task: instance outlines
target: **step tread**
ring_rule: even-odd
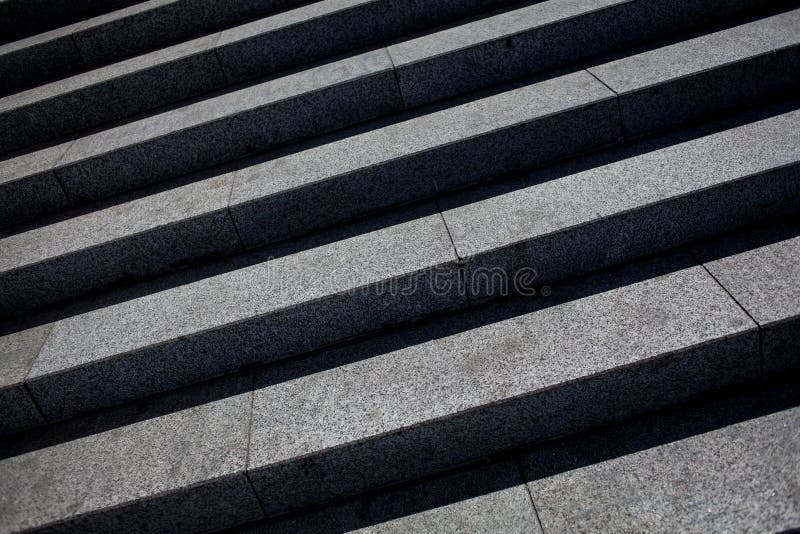
[[[797,490],[796,473],[790,466],[800,461],[800,442],[797,438],[797,429],[800,424],[800,408],[795,407],[613,458],[544,477],[537,476],[556,463],[553,459],[571,454],[577,458],[593,456],[588,450],[617,450],[620,443],[635,444],[648,441],[646,437],[683,426],[683,420],[647,418],[627,431],[591,436],[592,440],[577,440],[575,445],[561,444],[563,450],[535,452],[524,460],[531,495],[545,532],[573,530],[588,531],[667,531],[740,530],[779,531],[790,530],[800,522],[800,495]],[[732,403],[728,410],[738,411],[739,407]]]
[[[460,257],[468,258],[544,236],[630,211],[635,209],[798,163],[800,159],[800,110],[783,114],[650,151],[644,143],[642,153],[626,157],[626,149],[598,156],[598,162],[610,159],[610,163],[591,165],[592,157],[587,158],[589,162],[578,160],[541,171],[535,171],[518,180],[456,195],[443,202],[444,215]],[[576,167],[590,167],[574,173]]]
[[[0,461],[0,529],[11,531],[61,524],[75,528],[109,529],[121,524],[137,524],[171,530],[178,528],[190,530],[226,527],[262,517],[258,503],[243,473],[246,466],[250,404],[251,400],[250,377],[231,379],[190,391],[177,393],[143,405],[127,407],[40,432],[9,446]],[[175,515],[176,507],[184,513]]]

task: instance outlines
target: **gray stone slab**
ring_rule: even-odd
[[[507,0],[328,0],[310,4],[222,32],[217,51],[224,69],[231,80],[243,80],[278,71],[386,40],[511,3]]]
[[[707,244],[694,250],[698,257],[713,275],[762,328],[762,346],[765,372],[770,378],[780,377],[785,371],[800,368],[800,258],[800,226],[796,223],[791,225],[776,225],[766,230],[757,230]],[[788,233],[794,237],[771,239],[769,233],[783,234]],[[726,251],[735,248],[745,249],[737,253]],[[767,243],[758,243],[767,237]]]
[[[611,92],[586,72],[579,71],[411,119],[239,170],[231,198],[231,211],[244,243],[251,245],[281,239],[383,207],[425,197],[475,181],[490,178],[617,141],[619,135],[616,102]]]
[[[800,86],[800,8],[787,12],[594,67],[589,70],[620,95],[620,106],[626,134],[639,135],[716,112],[732,109],[743,105],[761,103],[781,94],[796,94]]]
[[[800,409],[795,407],[706,432],[677,439],[591,464],[540,476],[553,463],[552,458],[594,456],[591,451],[620,449],[620,444],[637,444],[661,433],[679,435],[690,415],[682,414],[683,418],[648,419],[621,432],[589,436],[575,445],[559,443],[560,449],[534,453],[527,459],[529,487],[545,532],[578,531],[650,532],[767,531],[790,531],[800,523],[800,493],[798,489],[796,465],[800,462],[800,441],[798,437]],[[741,412],[741,403],[731,403],[729,413]]]
[[[376,349],[343,349],[267,371],[257,377],[249,461],[250,476],[268,515],[350,494],[356,494],[387,483],[399,482],[528,443],[586,429],[587,427],[669,404],[715,387],[759,378],[758,328],[701,266],[682,268],[688,259],[684,257],[670,268],[678,269],[650,277],[650,266],[588,279],[574,285],[557,288],[550,300],[538,300],[510,313],[500,306],[480,309],[466,323],[478,324],[454,331],[439,323],[423,336],[402,332]],[[452,319],[464,323],[463,315]]]
[[[282,533],[320,532],[398,533],[415,532],[423,533],[464,532],[493,534],[498,533],[541,533],[529,496],[515,464],[508,462],[472,469],[468,471],[444,476],[398,489],[383,491],[376,495],[362,498],[339,505],[332,506],[294,518],[267,522],[244,531],[253,534],[261,532]]]
[[[0,435],[19,431],[44,423],[43,419],[24,385],[24,381],[32,364],[52,327],[52,323],[46,323],[37,326],[23,325],[16,325],[13,331],[0,336]]]
[[[69,196],[76,199],[94,199],[205,168],[283,143],[342,127],[400,109],[401,104],[390,60],[383,49],[338,61],[225,94],[77,139],[65,156],[56,172]]]
[[[242,248],[227,209],[227,205],[234,173],[230,170],[204,173],[185,185],[111,206],[0,239],[0,314],[23,313],[121,281],[157,275],[200,258],[233,253]]]
[[[561,66],[591,56],[724,18],[763,3],[753,0],[717,0],[709,2],[696,2],[689,0],[633,0],[555,0],[531,5],[390,46],[389,51],[396,65],[398,78],[406,105],[415,106]]]
[[[93,18],[85,23],[73,36],[86,65],[99,65],[141,52],[187,39],[254,17],[259,16],[300,3],[302,0],[153,0],[138,3],[127,8]]]
[[[83,410],[116,403],[232,372],[246,365],[283,358],[402,321],[417,319],[430,313],[465,306],[452,247],[439,213],[408,220],[393,214],[378,229],[326,244],[59,321],[32,369],[27,384],[46,416],[56,420]]]
[[[0,463],[0,529],[9,532],[50,526],[58,530],[127,531],[208,531],[236,525],[262,516],[257,500],[244,474],[246,458],[251,396],[250,376],[210,384],[173,395],[46,429],[16,442],[5,450]]]
[[[214,55],[212,47],[219,35],[212,35],[163,49],[104,67],[82,73],[0,99],[0,146],[9,150],[56,138],[204,93],[224,85],[225,78]]]
[[[442,200],[443,214],[460,257],[465,259],[467,289],[475,297],[496,296],[517,286],[521,276],[532,277],[538,285],[677,246],[780,213],[792,213],[800,202],[800,111],[793,111],[673,145],[666,137],[667,146],[655,149],[648,143],[597,158],[551,168],[516,181]],[[500,284],[491,277],[498,276],[506,283]]]
[[[39,216],[66,208],[69,203],[64,191],[52,170],[70,146],[71,141],[59,145],[9,158],[0,162],[0,228],[11,226],[34,219]]]
[[[69,73],[78,68],[82,65],[80,55],[71,38],[72,27],[65,27],[0,46],[0,94],[19,90]]]

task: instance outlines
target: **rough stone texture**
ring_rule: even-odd
[[[653,266],[637,267],[563,288],[553,301],[534,301],[527,310],[509,314],[503,307],[477,311],[479,326],[448,333],[446,321],[414,345],[416,336],[402,333],[405,345],[363,359],[351,356],[346,348],[257,375],[249,461],[250,475],[268,515],[418,476],[526,443],[543,440],[675,402],[707,389],[759,378],[757,327],[701,267],[681,268],[689,258],[682,257],[666,266],[677,271],[650,278]]]
[[[800,263],[800,224],[796,222],[776,225],[710,243],[696,249],[695,253],[711,273],[762,328],[762,345],[765,373],[772,378],[780,377],[785,371],[800,368]]]
[[[121,280],[156,275],[199,258],[232,253],[242,248],[226,208],[234,174],[230,171],[226,173],[205,173],[186,185],[118,204],[0,239],[0,314],[17,314],[100,288]]]
[[[611,51],[636,42],[675,32],[726,17],[758,4],[756,0],[718,0],[703,2],[688,0],[637,0],[631,1],[609,0],[555,0],[535,4],[390,46],[389,51],[397,67],[398,78],[406,105],[418,105],[564,65],[592,55]]]
[[[302,0],[152,0],[139,3],[123,10],[97,17],[89,21],[74,34],[74,39],[86,64],[97,65],[150,49],[169,44],[229,25],[252,17],[259,16],[300,3]]]
[[[800,8],[746,24],[590,68],[591,72],[620,95],[620,105],[626,134],[640,135],[671,125],[740,106],[759,103],[778,95],[796,93],[800,84]]]
[[[798,435],[800,408],[795,407],[697,434],[690,430],[693,424],[702,427],[705,422],[719,415],[704,410],[645,419],[619,431],[591,435],[532,453],[525,463],[530,490],[545,532],[582,531],[653,532],[789,531],[800,524],[800,490],[795,466],[800,462],[800,441]],[[598,462],[593,457],[626,448],[634,449]],[[727,413],[743,413],[742,401],[727,403]],[[573,464],[587,457],[590,465]],[[663,441],[652,444],[652,435]]]
[[[176,176],[235,159],[252,152],[398,110],[401,105],[389,58],[383,49],[321,66],[218,96],[78,139],[67,153],[56,172],[71,198],[93,199]]]
[[[64,192],[53,171],[54,165],[59,161],[72,143],[66,142],[55,146],[6,159],[0,163],[0,228],[11,226],[34,219],[39,216],[66,208],[69,203]]]
[[[71,27],[58,29],[0,46],[0,94],[7,93],[25,88],[69,73],[82,65],[79,52],[75,46],[70,36]]]
[[[131,116],[141,112],[207,92],[226,84],[212,48],[218,34],[194,40],[60,80],[0,99],[0,146],[8,150],[33,144],[90,128],[103,123]]]
[[[498,533],[541,533],[531,502],[516,465],[512,463],[500,463],[445,476],[394,490],[386,490],[376,495],[359,499],[293,518],[267,522],[244,531],[251,534],[262,533],[349,532],[370,533],[398,533],[415,532],[424,533],[463,532],[493,534]]]
[[[0,460],[0,529],[7,532],[53,525],[57,530],[130,531],[208,531],[256,519],[262,515],[254,494],[244,475],[251,396],[251,376],[214,383],[136,405],[45,429],[7,446]]]
[[[456,196],[440,203],[459,256],[467,260],[467,288],[474,297],[497,295],[504,286],[489,287],[484,277],[498,267],[511,282],[518,273],[531,273],[538,285],[669,248],[784,212],[793,213],[800,205],[800,112],[794,111],[672,145],[668,139],[621,150],[611,157],[606,155],[532,174],[520,180]]]
[[[52,327],[52,323],[45,323],[37,326],[21,325],[12,325],[12,331],[0,336],[0,435],[19,431],[45,422],[24,386],[24,381],[32,364]]]
[[[330,0],[312,4],[223,31],[218,44],[218,53],[225,72],[231,80],[243,80],[310,62],[370,44],[377,43],[429,27],[510,3],[511,0]]]
[[[573,152],[612,143],[618,139],[616,103],[611,92],[587,73],[580,71],[404,121],[238,170],[231,199],[231,211],[243,241],[249,246],[281,239],[391,205],[427,197],[455,187],[546,162]]]
[[[0,33],[2,40],[18,39],[27,35],[57,27],[82,19],[124,7],[135,2],[137,0],[95,0],[80,2],[75,2],[71,0],[3,0],[0,4]]]
[[[465,305],[464,296],[457,289],[458,277],[452,246],[439,214],[396,221],[392,215],[379,229],[306,250],[59,321],[33,367],[28,384],[45,416],[58,420],[78,411],[109,405],[227,373],[252,363],[274,360],[377,329],[390,324]],[[434,283],[446,286],[450,291],[441,290]]]

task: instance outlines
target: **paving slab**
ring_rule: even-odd
[[[469,183],[550,161],[574,152],[613,143],[619,138],[616,102],[612,93],[586,72],[578,71],[414,118],[241,169],[237,174],[231,198],[231,212],[244,243],[252,245],[281,239],[381,208],[423,198]]]
[[[786,372],[800,368],[800,257],[800,224],[794,223],[780,223],[709,243],[696,248],[695,253],[711,273],[752,317],[762,329],[762,345],[765,375],[776,379]]]
[[[594,434],[531,453],[525,462],[528,485],[544,530],[552,532],[571,531],[703,532],[714,531],[791,531],[800,521],[800,494],[795,467],[800,459],[800,408],[794,407],[699,433],[691,430],[692,423],[702,416],[706,421],[719,415],[705,410],[644,419],[618,431]],[[635,449],[609,458],[564,468],[562,458],[581,460],[626,447]],[[728,413],[742,413],[742,401],[727,404]],[[661,443],[650,444],[651,437],[662,439]]]
[[[673,145],[644,144],[620,150],[617,157],[605,155],[554,167],[507,183],[465,193],[441,201],[444,216],[459,256],[465,260],[467,289],[476,298],[499,295],[514,287],[519,276],[533,277],[537,285],[671,248],[783,213],[794,213],[800,201],[800,134],[800,111],[796,110]],[[492,276],[500,276],[506,283],[494,283]]]
[[[427,481],[373,495],[292,518],[268,522],[246,529],[245,532],[253,534],[263,532],[286,533],[319,532],[397,533],[414,532],[429,533],[452,532],[542,534],[534,510],[517,466],[509,461],[435,478]]]
[[[38,431],[7,445],[0,460],[0,529],[6,532],[50,527],[55,530],[128,531],[209,531],[258,519],[262,514],[252,489],[244,475],[251,401],[251,376],[214,383],[198,388]]]
[[[12,324],[12,331],[0,336],[0,435],[20,431],[44,423],[42,416],[24,385],[24,381],[27,376],[31,366],[52,327],[52,321],[41,325]]]
[[[75,199],[96,199],[226,162],[277,145],[352,124],[399,109],[401,105],[390,61],[384,49],[348,58],[228,93],[83,137],[77,139],[62,160],[56,172],[68,195]]]
[[[234,172],[230,170],[203,173],[188,184],[107,207],[0,239],[0,314],[20,314],[124,280],[130,280],[160,274],[195,260],[216,255],[227,255],[242,249],[227,208]]]
[[[634,137],[673,124],[750,104],[759,104],[779,95],[796,93],[800,85],[800,8],[783,13],[590,68],[591,72],[620,95],[620,108],[626,133]]]
[[[276,360],[400,322],[416,319],[431,313],[465,306],[465,296],[458,290],[459,276],[451,243],[439,214],[429,205],[419,216],[391,215],[375,230],[284,256],[58,321],[31,370],[27,383],[46,417],[58,420],[80,411],[105,406],[229,373],[254,363]]]
[[[222,65],[230,79],[240,81],[318,60],[361,47],[387,40],[473,14],[510,4],[513,0],[324,0],[223,31],[218,44],[217,51]]]
[[[63,189],[54,173],[53,168],[72,144],[67,142],[36,151],[10,157],[0,162],[0,228],[8,227],[34,219],[39,216],[65,209],[70,204]]]
[[[390,46],[389,51],[396,65],[398,78],[406,105],[412,106],[424,104],[450,96],[491,86],[501,82],[527,76],[645,40],[656,38],[734,15],[765,2],[733,0],[703,2],[664,0],[551,0],[530,5]]]
[[[213,46],[219,35],[211,35],[180,44],[79,74],[4,97],[0,101],[0,146],[5,150],[20,148],[88,129],[104,123],[132,116],[142,112],[202,94],[225,85],[226,80],[214,55]]]
[[[477,326],[453,331],[441,320],[422,336],[400,332],[401,339],[371,341],[379,347],[344,348],[264,372],[257,376],[249,464],[250,475],[268,516],[430,473],[517,446],[583,430],[587,427],[673,403],[707,389],[759,378],[757,327],[702,267],[679,256],[668,261],[666,272],[651,277],[652,266],[636,267],[559,288],[549,302],[538,300],[511,315],[502,307],[475,310]],[[464,316],[451,319],[463,326]],[[384,353],[380,347],[396,345]]]

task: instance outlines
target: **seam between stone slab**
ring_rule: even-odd
[[[217,65],[221,73],[223,78],[226,82],[226,86],[230,86],[235,83],[230,77],[225,69],[223,64],[219,56],[218,51],[218,44],[223,32],[219,31],[216,38],[210,48],[213,53],[214,58]]]
[[[736,298],[714,274],[707,268],[706,264],[699,259],[693,250],[689,249],[688,251],[691,256],[706,272],[716,283],[731,299],[756,325],[758,329],[759,352],[760,376],[762,381],[766,383],[765,362],[763,346],[763,330],[764,326],[755,319],[750,313]]]
[[[795,43],[756,54],[748,55],[729,61],[687,73],[681,75],[634,88],[617,94],[621,96],[633,94],[666,85],[689,78],[749,61],[758,60],[765,57],[781,53],[795,49],[800,49],[800,43]],[[586,69],[605,85],[610,88],[600,76],[590,71],[608,64],[604,63]],[[626,59],[635,57],[640,54],[633,54],[617,61],[623,61]],[[707,34],[703,36],[714,35],[712,34]],[[668,45],[666,48],[673,45]]]
[[[202,335],[238,325],[279,312],[290,311],[305,306],[323,301],[333,297],[353,292],[357,292],[381,283],[388,279],[404,277],[409,277],[435,269],[443,267],[456,262],[453,260],[435,265],[424,267],[420,269],[381,280],[376,281],[304,301],[261,314],[258,314],[231,322],[185,334],[177,335],[170,339],[146,345],[120,353],[110,355],[94,360],[48,372],[31,378],[32,382],[43,380],[50,376],[57,376],[67,372],[71,372],[117,359],[122,359],[145,350],[167,345],[181,339]],[[271,360],[265,363],[279,362],[287,358],[310,353],[348,340],[342,339],[310,349],[298,354],[293,354]],[[448,308],[444,311],[455,311],[466,309],[466,302],[452,308]],[[215,377],[226,376],[237,373],[233,372],[209,377],[196,383],[204,382]],[[364,331],[360,335],[368,334],[378,332],[382,329]],[[166,391],[172,391],[179,388],[172,388]],[[426,314],[422,318],[427,317],[432,314]]]
[[[31,400],[32,403],[42,419],[46,423],[51,423],[50,419],[46,417],[37,400],[30,389],[28,383],[28,378],[35,363],[38,359],[45,344],[51,335],[56,323],[59,317],[58,316],[49,324],[47,335],[44,336],[41,342],[36,350],[35,355],[31,360],[21,384],[26,393]]]
[[[556,235],[566,231],[572,230],[602,222],[637,212],[643,209],[648,209],[699,194],[719,188],[732,185],[764,175],[795,167],[800,167],[800,162],[792,162],[722,182],[691,190],[691,191],[635,206],[631,208],[581,222],[577,224],[573,224],[543,233],[538,234],[532,237],[518,239],[510,242],[475,253],[465,258],[466,263],[486,254],[492,253],[540,239]]]
[[[397,65],[391,54],[390,47],[386,46],[384,48],[391,64],[393,72],[395,83],[397,87],[403,109],[408,110],[409,108],[408,104],[407,104],[405,95],[403,93],[402,87],[400,83]]]
[[[255,499],[261,511],[263,517],[267,517],[266,509],[259,494],[255,491],[255,487],[250,476],[248,468],[250,457],[250,450],[252,439],[252,430],[254,409],[255,389],[255,372],[251,373],[250,388],[250,394],[249,413],[248,424],[246,434],[246,450],[244,468],[244,475],[251,492],[255,495]]]
[[[567,17],[557,19],[547,23],[528,27],[513,33],[505,33],[500,36],[468,44],[458,48],[450,49],[440,53],[426,56],[421,59],[408,63],[401,64],[402,68],[415,65],[474,48],[478,48],[485,45],[504,40],[504,39],[517,37],[526,33],[566,22],[605,10],[622,5],[630,4],[637,0],[629,0],[624,4],[616,4],[612,6],[605,6]],[[519,10],[525,9],[543,3],[543,0],[538,0],[536,3],[510,10],[488,17],[482,17],[474,21],[441,30],[442,32],[472,24],[476,24],[494,17],[498,17],[511,14]],[[418,37],[418,39],[423,39],[440,32],[435,32]],[[411,42],[417,39],[412,39],[412,41],[405,41],[392,46],[399,46],[403,44]]]
[[[63,172],[65,168],[91,161],[104,158],[109,155],[128,150],[133,147],[145,145],[164,138],[203,127],[207,127],[221,122],[231,120],[243,115],[307,95],[312,95],[319,92],[336,88],[363,79],[382,74],[389,69],[382,69],[354,78],[345,80],[310,91],[293,94],[280,99],[271,101],[265,104],[257,105],[251,108],[227,115],[181,128],[176,129],[154,136],[114,149],[73,161],[66,165],[60,165],[53,168],[54,172]],[[59,161],[60,164],[74,146],[79,139],[76,139]],[[149,120],[160,115],[153,115],[143,120]],[[102,132],[96,132],[88,135],[96,135]],[[251,86],[245,89],[251,89],[256,86]],[[321,132],[308,137],[325,133]],[[124,126],[132,123],[127,123],[121,126]]]
[[[380,439],[450,419],[479,412],[486,409],[550,392],[565,387],[596,379],[604,376],[662,360],[666,360],[680,354],[693,351],[700,348],[740,337],[757,330],[757,325],[753,324],[741,330],[696,343],[684,346],[625,364],[602,370],[594,373],[573,378],[525,392],[483,403],[479,405],[435,417],[368,436],[287,458],[274,462],[255,467],[248,466],[248,472],[258,474],[259,471],[276,468],[319,455],[345,448],[361,445],[373,440]],[[543,440],[537,440],[527,445],[531,445],[552,439],[574,435],[573,431],[566,434],[559,434]],[[759,380],[759,376],[755,376],[751,379]]]
[[[526,479],[525,473],[522,465],[519,456],[515,455],[512,460],[518,472],[532,508],[535,520],[542,534],[547,534],[544,528],[530,488]]]
[[[474,304],[471,299],[470,293],[467,289],[466,276],[464,260],[459,255],[449,227],[441,209],[439,200],[438,198],[434,200],[435,207],[442,221],[447,234],[453,249],[453,253],[456,259],[458,272],[458,280],[459,286],[458,290],[464,297],[468,308],[473,308]]]
[[[616,97],[614,94],[599,99],[540,115],[532,120],[491,129],[480,133],[468,135],[449,142],[374,163],[349,170],[311,182],[284,189],[278,192],[252,199],[236,204],[236,206],[244,206],[262,201],[266,198],[282,195],[307,188],[314,184],[323,184],[357,172],[361,172],[381,167],[394,162],[426,154],[430,152],[440,150],[486,136],[493,135],[512,129],[530,124],[565,113],[569,113],[603,103]],[[435,179],[433,184],[437,189],[437,194],[444,194],[452,191],[452,189],[439,191]],[[561,161],[572,157],[577,154],[568,154],[556,161]],[[407,120],[412,121],[420,117],[415,117]],[[481,182],[493,181],[485,179]],[[401,123],[396,123],[388,126],[393,126]],[[555,162],[549,162],[544,165],[548,165]],[[336,144],[339,140],[330,143]],[[422,197],[416,200],[424,200]]]

